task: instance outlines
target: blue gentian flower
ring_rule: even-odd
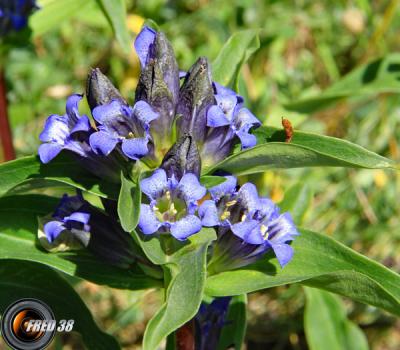
[[[128,268],[135,260],[135,250],[133,240],[129,234],[123,231],[118,222],[112,217],[94,207],[88,202],[84,200],[80,192],[75,196],[68,196],[66,193],[62,198],[51,219],[45,224],[43,229],[46,237],[51,246],[57,246],[61,244],[67,245],[74,241],[79,242],[83,247],[87,247],[92,253],[110,264],[123,268]]]
[[[91,153],[91,148],[87,142],[88,138],[88,133],[92,130],[89,119],[86,115],[80,116],[78,110],[78,102],[82,99],[82,95],[75,94],[68,98],[66,106],[66,114],[61,116],[59,115],[52,115],[47,119],[43,130],[40,136],[40,140],[44,143],[40,146],[38,151],[40,158],[43,163],[48,163],[60,153],[63,149],[68,150],[77,154],[80,156],[85,157]]]
[[[216,298],[209,304],[202,303],[198,312],[195,317],[196,333],[196,350],[216,350],[218,346],[219,341],[223,327],[227,324],[227,320],[226,320],[231,297],[219,297],[221,298]]]
[[[98,131],[90,135],[90,144],[93,150],[98,154],[108,156],[120,143],[122,153],[129,158],[136,160],[144,156],[148,153],[148,145],[150,138],[149,132],[150,128],[150,122],[158,118],[158,114],[152,109],[150,105],[143,101],[137,102],[132,108],[126,105],[119,100],[112,100],[109,104],[96,106],[92,112],[94,120],[98,123],[97,127]]]
[[[18,31],[26,27],[28,22],[28,18],[32,12],[34,10],[38,8],[35,0],[0,0],[0,36],[6,34],[12,30]]]
[[[49,242],[52,244],[63,231],[69,231],[79,239],[85,246],[88,244],[90,233],[90,227],[89,223],[90,215],[86,207],[85,203],[81,194],[69,197],[66,193],[62,198],[60,203],[56,209],[53,215],[54,220],[47,222],[44,226],[44,232]]]
[[[150,204],[141,204],[140,216],[138,225],[143,234],[148,234],[168,232],[178,240],[185,240],[190,236],[200,231],[202,227],[201,220],[195,215],[197,208],[197,202],[206,195],[206,188],[201,185],[196,175],[189,173],[184,174],[179,181],[173,176],[168,178],[165,169],[157,169],[149,178],[143,179],[140,183],[140,187],[142,191],[149,198]]]
[[[209,136],[209,144],[213,145],[213,138],[221,142],[220,130],[217,128],[225,128],[225,132],[222,147],[233,139],[236,135],[240,140],[243,149],[255,146],[257,142],[256,137],[248,132],[253,127],[259,127],[261,123],[247,108],[243,107],[244,99],[233,91],[216,83],[214,83],[216,105],[211,106],[208,110],[207,115],[207,126],[217,129],[215,134]]]
[[[246,183],[237,190],[237,183],[235,177],[227,176],[225,182],[210,189],[212,199],[204,201],[198,210],[204,226],[217,226],[219,239],[216,244],[212,263],[222,265],[222,262],[232,268],[246,265],[253,262],[266,252],[272,249],[282,268],[290,261],[293,255],[293,249],[289,244],[298,234],[297,230],[289,213],[280,214],[280,209],[270,199],[259,197],[255,186],[250,183]]]

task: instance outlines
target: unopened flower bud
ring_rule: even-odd
[[[109,104],[112,100],[117,100],[121,102],[126,105],[127,103],[121,95],[117,88],[113,85],[109,78],[102,73],[99,68],[94,68],[96,69],[92,69],[88,75],[87,82],[87,89],[86,93],[89,106],[91,110],[100,105],[104,105]]]
[[[180,117],[177,121],[178,129],[180,135],[191,134],[196,142],[203,142],[205,138],[207,130],[207,111],[209,107],[215,103],[208,60],[204,57],[200,57],[194,65],[190,69],[186,76],[183,84],[180,90],[180,97],[177,109],[177,113]]]
[[[184,135],[177,141],[167,153],[164,158],[160,167],[164,169],[170,178],[173,174],[177,179],[181,179],[185,173],[192,173],[199,177],[201,168],[201,161],[199,153],[197,147],[196,143],[191,135]]]

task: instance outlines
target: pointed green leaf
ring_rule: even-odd
[[[60,23],[71,18],[92,5],[94,4],[94,0],[87,0],[83,2],[80,0],[42,0],[40,4],[40,10],[33,13],[30,20],[30,25],[34,36],[41,35],[52,29],[59,27]]]
[[[118,189],[117,185],[105,182],[94,176],[77,164],[75,160],[65,154],[62,154],[48,164],[42,164],[37,156],[30,156],[17,159],[0,165],[0,196],[1,196],[12,190],[18,190],[19,192],[31,190],[35,188],[49,187],[56,184],[63,184],[92,193],[101,197],[108,198],[117,198]]]
[[[105,0],[96,0],[110,24],[118,41],[126,53],[129,53],[131,50],[131,39],[127,28],[126,9],[125,0],[111,0],[113,1]]]
[[[361,350],[369,350],[368,343],[364,334],[360,328],[351,321],[347,319],[346,310],[340,298],[330,293],[313,288],[305,287],[306,300],[306,304],[304,316],[304,324],[307,341],[310,350],[318,350],[322,349],[331,350],[340,350],[344,349]]]
[[[171,255],[165,254],[167,263],[163,266],[169,281],[166,293],[166,301],[161,307],[148,324],[144,335],[143,346],[143,350],[156,350],[163,339],[182,325],[194,317],[200,306],[203,294],[206,277],[206,261],[207,247],[216,237],[214,230],[210,229],[205,229],[190,237],[188,243],[182,246]]]
[[[79,332],[82,336],[83,341],[89,350],[106,350],[121,349],[117,341],[111,336],[103,332],[96,324],[89,310],[76,292],[61,276],[51,269],[45,266],[31,262],[11,260],[3,260],[0,265],[0,313],[3,313],[10,304],[21,298],[35,298],[44,302],[53,310],[56,320],[75,320],[73,330]]]
[[[246,331],[247,321],[246,309],[247,305],[247,294],[232,297],[227,315],[225,324],[222,330],[220,338],[218,345],[218,350],[223,350],[230,349],[241,350],[243,343]]]
[[[284,143],[285,137],[284,131],[270,127],[263,127],[254,132],[258,139],[258,143],[255,147],[235,153],[210,169],[205,169],[205,174],[211,174],[217,170],[223,170],[238,175],[242,175],[262,172],[272,168],[294,168],[316,166],[327,166],[376,169],[379,168],[396,168],[396,163],[386,158],[348,141],[336,138],[297,131],[295,131],[291,143]]]
[[[37,195],[20,195],[0,198],[0,260],[8,259],[27,260],[50,266],[69,275],[78,277],[102,285],[106,285],[115,288],[136,290],[159,286],[159,281],[149,277],[142,272],[140,268],[136,266],[128,270],[116,268],[101,261],[87,251],[50,253],[46,252],[40,245],[37,239],[38,223],[37,217],[46,215],[53,212],[60,199]]]
[[[400,53],[391,53],[384,57],[363,65],[356,69],[328,88],[319,95],[305,98],[286,104],[284,108],[304,113],[312,113],[325,108],[345,98],[355,96],[373,96],[382,93],[400,93]]]
[[[230,37],[221,50],[218,56],[212,64],[212,72],[213,80],[225,86],[233,85],[237,85],[237,77],[242,66],[255,51],[259,48],[260,44],[258,34],[258,30],[250,29],[237,32]]]
[[[276,258],[272,258],[272,254],[268,254],[255,264],[237,270],[220,273],[209,277],[206,286],[206,293],[213,296],[221,296],[241,294],[281,285],[299,282],[305,285],[319,288],[352,298],[357,301],[378,307],[400,316],[400,275],[356,252],[327,236],[300,229],[301,233],[295,240],[292,245],[295,251],[293,259],[282,270],[277,262]]]
[[[134,181],[127,177],[121,172],[121,187],[120,194],[118,200],[118,213],[120,220],[122,228],[127,232],[132,232],[137,225],[139,219],[141,198],[141,192],[138,183],[138,176],[135,181]]]

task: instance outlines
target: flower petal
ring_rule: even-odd
[[[155,112],[152,108],[147,102],[143,101],[139,101],[137,102],[136,102],[133,108],[133,112],[137,119],[145,126],[149,124],[152,121],[158,118],[159,117],[159,113]]]
[[[240,222],[233,224],[231,228],[233,233],[242,239],[247,243],[254,244],[261,244],[265,243],[264,238],[261,233],[260,224],[257,220],[248,220]]]
[[[138,225],[142,232],[142,233],[146,235],[155,233],[162,225],[162,223],[157,219],[155,214],[154,212],[149,205],[145,204],[141,204],[140,214],[139,219]]]
[[[254,184],[250,183],[245,183],[240,189],[238,192],[238,198],[240,202],[241,205],[246,208],[248,212],[252,213],[260,207],[260,203],[256,186]]]
[[[112,152],[119,141],[118,139],[103,131],[93,133],[94,134],[90,135],[89,142],[91,147],[95,153],[107,156],[108,155]]]
[[[84,224],[88,224],[90,219],[90,214],[88,213],[79,212],[75,212],[68,216],[64,217],[65,222],[66,221],[70,220],[72,221],[76,221]]]
[[[56,143],[43,143],[45,144],[40,145],[38,151],[39,156],[42,163],[46,164],[56,157],[61,151],[62,150],[62,146]]]
[[[257,220],[248,220],[241,222],[231,225],[231,229],[234,234],[242,239],[247,243],[254,244],[261,244],[265,243],[264,239],[261,233],[260,224]]]
[[[230,121],[232,121],[232,117],[237,105],[238,105],[238,99],[236,95],[218,95],[214,95],[218,105],[225,114]]]
[[[136,160],[144,156],[148,153],[148,139],[149,138],[145,137],[144,138],[140,138],[124,139],[122,142],[122,150],[125,155],[130,158],[134,160]]]
[[[70,132],[68,125],[68,119],[66,116],[52,115],[47,118],[43,130],[38,138],[43,142],[48,142],[52,141],[61,144],[63,144],[65,140],[68,136]]]
[[[218,106],[216,105],[212,105],[207,112],[207,126],[212,127],[219,127],[229,125],[231,124],[231,122],[224,113],[222,109]]]
[[[140,181],[140,187],[143,193],[144,193],[152,200],[154,200],[161,196],[162,196],[163,192],[168,189],[168,184],[166,172],[162,169],[157,169],[151,176],[147,178]]]
[[[236,97],[236,92],[216,82],[213,82],[213,86],[215,91],[216,91],[216,94],[225,95],[235,95]]]
[[[282,268],[292,259],[294,252],[293,248],[290,245],[286,244],[272,244],[271,246],[277,258],[279,263]]]
[[[51,243],[58,237],[61,232],[65,230],[64,224],[62,222],[58,221],[50,221],[44,225],[44,232],[46,236],[48,241]]]
[[[93,118],[99,123],[108,126],[112,126],[115,121],[120,117],[123,112],[123,106],[121,102],[122,101],[114,100],[107,104],[101,105],[100,105],[94,108],[92,112]]]
[[[190,236],[200,231],[202,227],[201,221],[197,216],[193,215],[189,215],[171,224],[171,228],[170,229],[172,237],[173,235],[176,239],[180,240],[184,240],[188,238]]]
[[[203,202],[199,208],[198,212],[201,219],[202,223],[203,226],[210,227],[219,225],[220,221],[219,220],[218,211],[215,202],[211,200],[207,200]]]
[[[226,181],[209,189],[209,191],[211,195],[214,200],[218,200],[225,196],[226,195],[230,195],[234,193],[237,185],[237,179],[233,176],[225,176],[226,180]]]
[[[83,132],[87,132],[91,130],[91,127],[90,122],[88,116],[84,115],[80,117],[79,118],[75,125],[72,129],[70,133],[72,134],[73,133],[81,131]]]
[[[66,112],[69,118],[70,117],[75,123],[80,117],[78,107],[79,103],[83,96],[79,94],[74,94],[70,96],[69,96],[66,103]]]
[[[251,134],[247,133],[249,132],[244,130],[240,130],[236,132],[236,134],[239,138],[241,142],[242,148],[243,149],[253,147],[257,144],[257,140],[255,136]]]
[[[179,183],[177,189],[180,193],[181,198],[183,198],[187,203],[199,201],[198,200],[205,196],[206,192],[206,188],[200,184],[199,180],[194,174],[190,173],[186,173],[182,178]]]
[[[277,244],[284,243],[293,240],[295,236],[299,235],[299,234],[294,224],[290,213],[286,212],[278,217],[278,218],[268,223],[268,241],[273,242],[271,243]]]
[[[238,129],[239,129],[246,125],[249,126],[260,126],[261,122],[246,108],[242,108],[236,113],[235,118],[235,123]]]
[[[140,61],[142,70],[145,67],[150,46],[154,41],[155,40],[156,32],[148,26],[144,26],[140,32],[137,36],[135,41],[134,44],[135,49]]]

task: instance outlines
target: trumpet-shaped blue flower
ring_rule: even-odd
[[[133,108],[126,105],[119,100],[114,100],[108,104],[97,106],[93,111],[93,117],[98,124],[98,131],[93,133],[90,137],[90,144],[92,148],[97,154],[106,155],[110,154],[118,144],[121,144],[122,153],[129,158],[136,160],[144,156],[148,153],[148,145],[150,138],[149,134],[150,122],[158,118],[158,113],[152,110],[151,106],[144,101],[140,101],[135,104]]]
[[[228,262],[236,267],[245,265],[256,260],[262,254],[272,249],[282,267],[290,261],[293,255],[293,248],[288,244],[298,234],[297,230],[289,213],[280,214],[280,209],[270,199],[259,197],[255,186],[248,182],[236,190],[236,179],[228,175],[225,182],[210,189],[212,200],[204,201],[198,211],[204,226],[217,226],[219,235],[216,249],[218,257],[213,260]],[[230,234],[236,237],[231,239]]]
[[[91,152],[90,146],[87,142],[89,133],[92,129],[90,125],[89,118],[85,115],[80,116],[78,110],[78,102],[82,99],[82,95],[75,94],[68,98],[66,106],[66,114],[61,116],[59,115],[52,115],[47,118],[43,131],[40,135],[40,140],[44,143],[40,146],[38,151],[40,158],[43,163],[47,163],[57,156],[63,149],[71,151],[83,157],[88,156]]]
[[[53,218],[44,225],[44,232],[49,243],[54,245],[63,243],[68,245],[68,242],[75,240],[79,242],[82,246],[87,247],[92,253],[110,264],[125,268],[129,267],[135,260],[135,253],[134,243],[130,235],[122,230],[118,222],[112,217],[99,210],[83,199],[82,195],[79,193],[75,196],[69,196],[65,194],[62,198],[52,217]],[[60,236],[64,233],[64,237]]]
[[[253,127],[257,127],[261,125],[260,121],[246,108],[243,105],[244,99],[231,90],[216,83],[214,84],[216,104],[210,107],[207,113],[207,126],[214,128],[226,127],[225,142],[229,142],[235,135],[241,140],[242,150],[256,145],[256,137],[248,132]]]
[[[60,203],[56,209],[53,215],[54,220],[47,222],[44,226],[44,232],[49,242],[52,244],[63,231],[69,231],[83,239],[87,238],[86,244],[89,239],[90,227],[89,222],[90,218],[90,214],[88,211],[82,196],[79,194],[76,196],[68,196],[66,193],[62,198]]]
[[[200,184],[197,176],[191,173],[185,173],[179,181],[173,176],[168,178],[164,169],[157,169],[151,177],[144,179],[139,183],[142,191],[149,199],[150,203],[141,205],[140,217],[138,226],[144,234],[152,234],[156,232],[170,232],[172,236],[179,240],[185,240],[190,236],[200,231],[202,226],[201,220],[195,215],[197,208],[197,203],[206,193],[206,188]]]

